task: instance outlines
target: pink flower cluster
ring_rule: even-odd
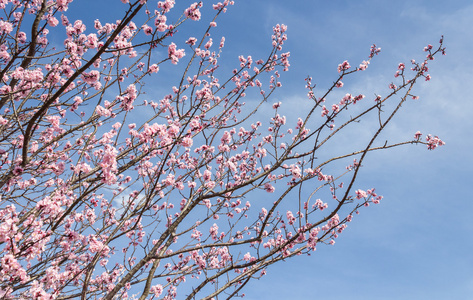
[[[188,8],[184,11],[184,15],[188,18],[192,20],[196,21],[200,20],[201,16],[201,13],[199,9],[202,5],[202,2],[196,3],[198,2],[194,3]]]
[[[438,147],[441,146],[445,145],[445,142],[441,140],[441,139],[436,136],[433,136],[430,134],[426,136],[426,138],[428,150],[433,150]]]
[[[177,64],[181,58],[185,56],[185,52],[183,49],[179,49],[178,51],[176,44],[172,43],[171,43],[168,48],[168,56],[171,60],[173,64]]]

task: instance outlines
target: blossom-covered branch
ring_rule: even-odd
[[[296,255],[311,254],[319,245],[333,244],[361,207],[379,203],[382,197],[373,190],[356,188],[356,179],[366,156],[371,152],[412,144],[424,144],[431,150],[444,144],[437,136],[427,135],[424,142],[420,131],[403,141],[379,143],[377,139],[405,103],[414,98],[413,89],[420,79],[429,80],[428,65],[439,53],[444,53],[443,40],[436,49],[430,45],[424,49],[428,56],[421,63],[411,61],[411,70],[403,63],[399,64],[393,82],[386,84],[387,96],[370,99],[361,94],[347,94],[332,104],[326,104],[349,77],[362,75],[380,49],[373,44],[365,59],[355,68],[344,60],[334,72],[335,82],[324,91],[316,90],[311,78],[306,79],[308,110],[300,111],[297,121],[291,122],[283,113],[286,103],[270,101],[276,90],[282,87],[280,74],[289,70],[290,53],[284,49],[287,38],[285,25],[274,26],[266,55],[261,58],[244,55],[228,59],[224,65],[235,68],[227,75],[222,68],[225,38],[213,35],[219,19],[235,3],[227,0],[211,5],[213,16],[203,26],[205,2],[201,1],[180,8],[175,1],[122,0],[123,13],[116,22],[103,24],[97,19],[91,27],[86,20],[74,20],[74,6],[82,4],[72,0],[34,1],[1,1],[4,16],[0,22],[0,248],[0,296],[5,299],[210,299],[225,295],[229,298],[242,296],[243,287],[251,280],[265,275],[269,266]],[[372,118],[379,125],[361,147],[347,143],[343,154],[320,158],[331,153],[329,142],[336,140],[340,133],[361,120]],[[327,174],[328,167],[347,159],[347,166],[332,174]],[[184,36],[179,28],[195,27],[195,36]],[[266,118],[255,120],[256,112],[267,111]],[[354,105],[361,107],[354,116],[349,113]],[[396,102],[390,112],[386,104]]]

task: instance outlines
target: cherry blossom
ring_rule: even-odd
[[[371,152],[409,144],[421,144],[432,150],[445,144],[438,136],[428,134],[424,141],[419,131],[397,144],[388,144],[379,138],[402,106],[413,98],[413,89],[419,78],[430,81],[429,68],[435,56],[445,51],[441,42],[439,46],[427,45],[420,60],[394,66],[395,81],[385,83],[390,89],[385,97],[375,95],[375,101],[366,101],[364,94],[346,89],[350,79],[364,72],[381,50],[374,44],[353,68],[346,60],[339,65],[329,86],[317,89],[310,76],[305,79],[301,106],[289,107],[286,99],[275,99],[276,91],[284,87],[282,74],[291,68],[291,53],[286,50],[288,26],[276,23],[266,39],[267,51],[263,56],[247,51],[224,60],[225,38],[219,35],[227,29],[218,20],[231,10],[234,1],[188,3],[186,7],[177,6],[175,1],[124,0],[116,2],[123,13],[116,22],[78,20],[73,10],[80,1],[0,1],[3,14],[0,23],[2,78],[0,93],[0,295],[3,299],[158,299],[216,299],[223,296],[244,296],[241,290],[248,280],[265,276],[272,264],[303,254],[309,255],[324,245],[333,245],[361,209],[382,200],[374,189],[358,186],[357,177]],[[348,142],[341,132],[365,119],[374,120],[369,139],[356,136],[357,143]],[[330,141],[344,140],[344,152],[335,157]],[[290,109],[298,112],[296,117],[283,115]],[[386,101],[398,101],[391,111]],[[336,161],[346,162],[339,170]]]

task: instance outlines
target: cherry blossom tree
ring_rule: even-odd
[[[319,245],[333,244],[361,207],[379,203],[382,198],[374,189],[363,190],[356,187],[356,179],[365,158],[371,151],[388,149],[408,144],[424,144],[430,150],[444,144],[438,137],[412,132],[412,139],[391,144],[376,140],[405,103],[417,98],[412,90],[417,82],[430,79],[427,67],[438,53],[444,54],[443,45],[425,47],[426,59],[398,65],[386,96],[367,96],[349,93],[335,100],[332,93],[343,86],[343,82],[365,70],[381,49],[373,45],[364,61],[356,67],[344,60],[334,72],[334,84],[324,91],[316,89],[309,76],[304,84],[310,109],[301,111],[297,121],[291,122],[283,115],[284,103],[270,101],[271,96],[281,86],[280,73],[288,71],[290,54],[282,49],[287,38],[285,25],[276,25],[268,42],[268,54],[262,58],[241,55],[227,60],[224,65],[236,67],[229,75],[221,67],[225,38],[212,35],[218,20],[234,2],[204,3],[214,9],[214,17],[210,23],[202,24],[203,1],[181,8],[173,1],[130,0],[114,1],[124,9],[115,23],[93,23],[72,19],[75,2],[71,0],[1,0],[0,41],[1,86],[0,91],[0,296],[4,299],[215,299],[243,296],[243,287],[251,280],[264,276],[270,265],[297,255],[313,253]],[[369,140],[359,149],[344,141],[345,154],[320,159],[331,153],[329,142],[361,119],[374,119],[377,124]],[[166,92],[151,99],[153,82],[164,69],[182,70],[172,86],[159,86]],[[184,35],[178,30],[187,24],[200,24],[193,37]],[[340,162],[347,162],[337,173],[329,174],[324,171]],[[265,107],[266,119],[254,120],[255,113]]]

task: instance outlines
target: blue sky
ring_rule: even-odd
[[[366,188],[374,187],[384,198],[381,204],[362,210],[333,246],[320,246],[311,257],[301,256],[272,267],[262,280],[252,282],[247,287],[245,299],[365,299],[470,299],[473,294],[473,223],[472,218],[473,202],[469,199],[473,182],[470,176],[473,165],[471,132],[473,128],[471,87],[473,83],[472,59],[473,39],[473,4],[469,1],[398,0],[394,1],[376,1],[372,0],[344,1],[284,0],[259,1],[239,0],[218,22],[217,33],[226,36],[224,58],[234,63],[239,54],[259,56],[269,51],[272,26],[279,23],[288,25],[288,40],[284,49],[291,52],[291,70],[282,76],[283,88],[279,90],[271,102],[282,101],[288,117],[295,118],[305,99],[304,78],[310,74],[321,90],[330,85],[337,75],[336,66],[346,59],[356,66],[366,58],[371,44],[375,43],[382,48],[381,54],[374,59],[367,71],[347,81],[343,93],[358,91],[368,95],[386,92],[399,62],[408,63],[411,58],[421,60],[425,55],[421,50],[429,43],[435,46],[441,35],[445,36],[446,56],[438,57],[431,65],[432,81],[418,85],[415,92],[421,100],[409,102],[388,129],[386,136],[392,141],[408,139],[418,130],[425,134],[431,133],[440,136],[447,145],[430,153],[425,146],[411,146],[373,154],[367,158],[357,185]],[[93,19],[101,16],[96,12],[87,16]],[[183,42],[187,37],[188,29],[183,29]],[[340,100],[335,92],[333,102]],[[103,5],[113,1],[102,1]],[[363,135],[362,131],[353,134]]]

